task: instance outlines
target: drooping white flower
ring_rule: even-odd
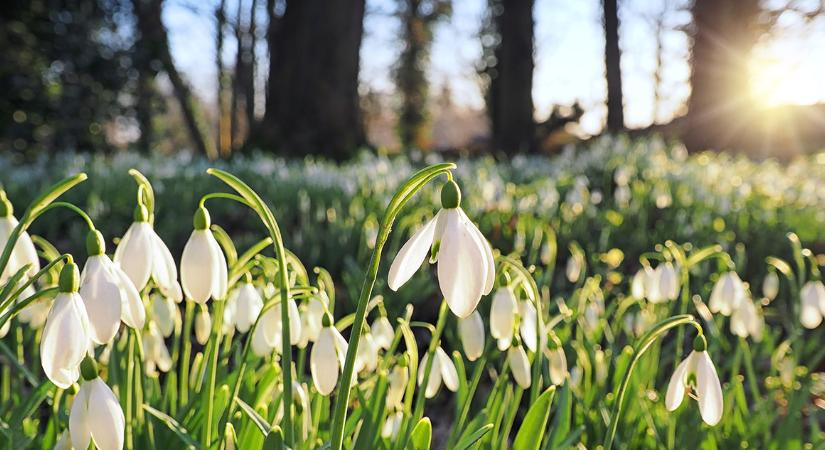
[[[819,280],[806,282],[800,290],[801,307],[800,312],[800,322],[805,328],[812,329],[820,325],[822,321],[825,310],[825,285]]]
[[[212,325],[212,320],[208,310],[205,306],[201,305],[195,317],[195,322],[194,326],[196,339],[199,344],[204,345],[208,342],[211,333]]]
[[[530,364],[526,353],[521,345],[515,345],[508,348],[507,360],[514,378],[517,383],[521,388],[526,389],[530,387],[531,383],[531,379]]]
[[[458,321],[458,329],[465,355],[469,361],[475,361],[483,354],[485,341],[485,334],[483,321],[479,311],[474,311],[471,315]]]
[[[549,371],[551,383],[558,386],[563,384],[568,375],[567,362],[563,349],[559,347],[552,349],[545,347],[544,352],[549,362]]]
[[[121,320],[128,326],[134,329],[142,329],[145,323],[146,314],[146,310],[140,294],[129,277],[120,267],[119,263],[112,263],[110,266],[111,271],[117,280],[118,286],[120,288],[122,304],[121,307]]]
[[[238,331],[244,333],[248,331],[258,318],[263,307],[263,300],[260,294],[251,283],[244,282],[239,286],[235,300],[235,324]]]
[[[710,426],[716,425],[721,419],[723,411],[723,400],[722,391],[715,367],[705,350],[694,350],[678,365],[669,382],[665,400],[665,405],[669,411],[673,411],[681,405],[686,392],[690,392],[692,397],[697,400],[702,418]]]
[[[573,253],[567,261],[565,273],[568,281],[572,283],[576,283],[579,279],[581,275],[583,263],[580,253]]]
[[[679,277],[676,269],[671,262],[666,262],[657,266],[657,271],[660,271],[659,276],[659,291],[664,300],[668,300],[670,301],[675,300],[678,296],[680,288],[679,283]]]
[[[459,386],[458,373],[452,360],[441,347],[437,347],[433,361],[430,374],[425,391],[425,398],[433,398],[438,392],[442,383],[452,392],[456,392]],[[418,385],[421,385],[424,380],[425,368],[430,355],[426,352],[419,365]]]
[[[68,430],[64,430],[60,435],[58,440],[55,445],[53,450],[73,450],[71,443],[71,438],[70,438]]]
[[[779,290],[779,284],[780,282],[779,277],[776,272],[772,271],[765,275],[763,282],[762,289],[762,293],[764,297],[771,301],[775,299],[778,294]]]
[[[381,436],[386,439],[395,439],[399,433],[404,417],[405,417],[403,411],[397,411],[388,415],[385,422],[382,427],[381,432]]]
[[[31,329],[39,329],[43,327],[46,321],[51,306],[49,299],[44,298],[33,302],[28,305],[20,311],[16,318],[22,323],[26,323]]]
[[[200,207],[195,214],[194,225],[194,230],[184,248],[181,263],[181,280],[183,291],[186,297],[202,305],[210,299],[225,299],[227,292],[227,264],[223,252],[209,227],[210,223],[209,214],[205,208]]]
[[[643,298],[654,304],[663,302],[665,299],[664,295],[661,290],[660,281],[662,271],[660,268],[654,269],[648,266],[645,266],[644,271],[644,294]]]
[[[320,293],[319,295],[311,297],[304,305],[301,311],[301,338],[298,345],[303,349],[310,342],[316,342],[323,326],[322,322],[329,304],[329,300],[325,293]]]
[[[389,408],[401,409],[403,399],[409,378],[409,370],[406,364],[394,366],[388,377],[387,406]]]
[[[135,211],[134,221],[127,230],[120,241],[114,255],[114,260],[131,280],[134,286],[138,291],[142,291],[151,277],[158,286],[161,292],[178,302],[182,300],[181,290],[177,278],[177,268],[170,251],[148,221],[148,213],[143,205],[138,205]]]
[[[121,292],[116,279],[109,266],[111,262],[106,254],[97,254],[88,257],[81,274],[80,289],[79,293],[84,302],[89,321],[90,338],[98,345],[106,344],[113,339],[119,328],[122,312],[122,305]]]
[[[485,238],[460,207],[460,191],[454,181],[448,181],[442,189],[442,209],[404,244],[390,267],[388,282],[390,288],[395,291],[413,276],[430,250],[430,263],[438,262],[438,279],[441,292],[453,313],[459,317],[466,317],[474,311],[482,295],[488,294],[492,289],[495,278],[495,267],[491,247]]]
[[[708,308],[714,313],[720,313],[725,316],[730,316],[734,310],[738,309],[740,304],[745,300],[747,295],[743,283],[736,272],[730,271],[722,275],[717,281],[711,293]]]
[[[388,350],[392,344],[395,333],[391,324],[387,317],[383,315],[374,320],[371,326],[370,331],[376,344],[381,348],[385,350]]]
[[[156,370],[163,372],[167,372],[171,369],[173,362],[162,335],[155,323],[150,321],[147,332],[142,335],[144,351],[144,358],[145,370],[147,375],[156,375]]]
[[[43,369],[49,379],[58,387],[66,389],[78,379],[80,374],[79,367],[90,345],[90,335],[87,315],[83,301],[78,292],[78,280],[79,276],[77,267],[73,262],[69,262],[64,265],[60,275],[60,293],[57,294],[47,317],[40,344],[40,358]]]
[[[326,325],[322,329],[317,340],[312,348],[310,358],[310,366],[313,383],[316,389],[321,395],[326,396],[330,394],[334,389],[337,383],[339,375],[342,370],[345,363],[345,358],[348,346],[347,342],[336,328],[332,326],[331,319],[325,317]]]
[[[259,324],[254,331],[253,340],[253,350],[257,356],[264,356],[274,351],[280,353],[282,350],[282,335],[281,304],[279,301],[277,304],[263,312]],[[289,320],[290,334],[289,332],[291,345],[296,345],[300,343],[302,331],[301,317],[296,304],[294,300],[290,298],[286,303]]]
[[[378,362],[378,354],[379,348],[375,343],[370,332],[362,332],[356,354],[355,365],[355,373],[366,372],[372,372],[377,368]]]
[[[731,316],[730,329],[733,334],[744,338],[751,337],[757,342],[761,341],[764,325],[764,319],[755,303],[750,298],[745,298],[733,312]]]
[[[520,302],[520,306],[519,310],[520,316],[519,328],[522,341],[527,348],[532,352],[537,351],[538,325],[538,320],[536,308],[532,302],[533,301],[525,300]]]
[[[509,287],[502,287],[496,291],[492,302],[490,314],[490,326],[491,336],[497,340],[499,350],[505,350],[509,347],[513,337],[515,320],[518,309],[518,305],[515,296]]]
[[[26,271],[26,275],[30,277],[34,276],[40,269],[40,265],[36,250],[29,234],[24,231],[19,235],[18,239],[13,248],[6,266],[0,273],[0,285],[4,284],[8,278],[12,276],[28,263],[32,266]],[[13,215],[13,207],[10,201],[7,199],[4,191],[0,189],[0,252],[5,248],[12,232],[19,222]]]
[[[112,391],[105,382],[98,377],[90,380],[83,382],[72,406],[69,419],[69,428],[72,444],[75,449],[85,449],[89,447],[90,442],[94,442],[96,448],[102,450],[118,450],[123,449],[125,424],[125,418],[119,402]]]
[[[152,301],[152,318],[163,337],[168,337],[173,333],[176,324],[179,320],[180,311],[172,299],[164,296],[155,296]]]
[[[645,281],[647,276],[645,269],[641,269],[636,272],[633,278],[631,284],[631,296],[636,299],[640,300],[645,298]]]

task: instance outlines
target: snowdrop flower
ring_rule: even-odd
[[[633,278],[631,284],[631,296],[636,299],[640,300],[645,298],[645,287],[646,273],[645,269],[641,269],[636,272]]]
[[[40,265],[36,250],[32,241],[28,233],[23,231],[19,236],[17,241],[14,246],[7,264],[0,274],[0,285],[27,264],[31,264],[30,268],[27,270],[26,275],[30,277],[35,275],[40,269]],[[19,222],[13,215],[13,206],[6,196],[5,191],[0,190],[0,252],[4,249],[8,242],[13,229],[17,226]]]
[[[452,392],[457,392],[459,385],[457,370],[452,360],[441,347],[437,346],[425,392],[425,397],[429,399],[435,397],[439,390],[442,383]],[[429,353],[426,352],[419,365],[419,369],[418,382],[419,386],[424,383],[424,378],[426,365],[429,359]]]
[[[60,275],[59,288],[60,292],[56,296],[48,315],[40,344],[41,365],[48,378],[57,386],[65,390],[78,379],[80,374],[80,365],[90,346],[90,334],[87,315],[83,300],[78,293],[78,284],[79,275],[77,266],[70,260],[62,268]]]
[[[507,360],[513,374],[514,379],[521,388],[526,389],[530,387],[531,381],[530,364],[526,353],[518,341],[508,349]]]
[[[237,291],[234,304],[235,314],[235,324],[238,331],[244,333],[248,331],[257,319],[263,307],[263,300],[260,294],[250,282],[243,282],[240,286]]]
[[[144,351],[144,358],[146,374],[152,376],[157,374],[156,370],[163,372],[168,372],[171,368],[173,363],[169,351],[161,334],[154,322],[149,322],[148,332],[142,335]]]
[[[17,316],[17,319],[22,323],[27,323],[30,328],[35,329],[39,329],[43,327],[45,323],[49,313],[51,305],[49,299],[40,299],[30,304],[21,310]],[[26,298],[29,295],[23,294]]]
[[[301,313],[301,337],[299,345],[302,348],[306,346],[308,342],[316,342],[323,326],[322,323],[329,304],[329,300],[325,293],[321,292],[319,295],[311,297],[305,305]]]
[[[371,324],[370,332],[376,345],[385,350],[388,350],[392,344],[395,333],[391,324],[387,317],[382,315]]]
[[[441,190],[442,209],[407,241],[401,249],[392,264],[389,272],[388,285],[394,292],[413,276],[430,250],[430,263],[438,262],[438,279],[441,292],[453,313],[461,318],[469,316],[475,309],[482,295],[488,294],[492,289],[495,277],[495,266],[491,248],[488,242],[460,207],[461,194],[457,184],[450,179]]]
[[[549,363],[550,380],[553,385],[561,386],[568,375],[568,371],[566,357],[560,341],[554,332],[550,332],[550,338],[544,347],[543,352]]]
[[[476,361],[482,354],[484,349],[485,339],[484,324],[481,316],[478,311],[474,311],[471,315],[458,321],[458,329],[465,355],[469,361]]]
[[[764,319],[760,313],[756,304],[749,298],[743,299],[738,308],[734,310],[731,316],[730,329],[733,334],[743,338],[751,337],[757,342],[761,341],[764,324]]]
[[[659,276],[659,291],[664,300],[675,300],[678,296],[680,288],[679,283],[679,277],[677,271],[671,262],[666,262],[657,267],[657,271],[660,271]]]
[[[314,386],[321,395],[328,396],[335,388],[340,373],[343,369],[348,345],[346,341],[337,329],[333,326],[331,317],[327,313],[323,320],[323,327],[311,351],[310,360],[310,368]]]
[[[253,340],[253,350],[257,356],[264,356],[272,352],[273,350],[279,353],[282,351],[282,337],[281,304],[280,302],[263,312],[259,324],[254,331]],[[296,304],[294,300],[290,298],[286,303],[288,311],[290,334],[290,345],[296,345],[300,343],[302,331],[301,317]]]
[[[180,312],[172,299],[164,296],[155,296],[152,302],[152,318],[158,329],[163,336],[164,337],[168,337],[172,334],[179,319]]]
[[[368,372],[372,372],[377,368],[378,362],[378,355],[379,347],[374,342],[373,338],[369,332],[364,332],[361,336],[356,354],[355,365],[355,372],[359,373],[363,371]]]
[[[820,281],[809,281],[804,285],[800,291],[801,304],[800,317],[800,322],[805,328],[812,329],[816,328],[822,322],[823,316],[823,311],[825,311],[825,285]]]
[[[705,423],[712,426],[717,424],[721,419],[723,411],[723,400],[722,391],[715,367],[706,351],[706,342],[704,337],[700,335],[694,341],[694,350],[677,367],[669,382],[665,400],[666,407],[670,411],[675,411],[681,404],[687,391],[697,400],[701,416]]]
[[[730,316],[734,310],[738,309],[741,303],[745,300],[747,295],[743,283],[736,272],[730,271],[722,275],[717,281],[711,293],[709,304],[709,309],[714,313],[720,313],[725,316]]]
[[[227,291],[227,264],[220,246],[209,228],[210,224],[209,212],[203,207],[199,207],[195,214],[193,222],[194,230],[184,248],[181,263],[181,279],[183,291],[187,298],[204,305],[210,298],[217,299],[225,299]]]
[[[194,326],[196,339],[199,344],[204,345],[208,342],[209,337],[211,333],[212,323],[211,317],[207,309],[204,305],[200,305],[195,318],[195,322]]]
[[[388,377],[387,406],[391,408],[401,409],[403,399],[409,378],[409,371],[407,365],[407,360],[402,358],[397,365],[393,368]]]
[[[381,433],[382,438],[389,439],[394,439],[398,435],[402,423],[404,418],[404,414],[403,411],[396,411],[395,413],[389,414],[382,428]]]
[[[508,287],[502,287],[497,290],[493,298],[490,314],[490,327],[491,335],[497,342],[499,350],[506,350],[510,345],[513,337],[515,320],[518,309],[518,305],[512,290]]]
[[[664,296],[660,288],[660,280],[662,271],[658,268],[656,269],[646,266],[644,269],[644,294],[642,297],[654,304],[664,302]]]
[[[531,352],[536,352],[538,343],[537,341],[538,335],[538,320],[536,308],[531,301],[526,300],[520,302],[519,312],[520,316],[519,328],[522,341]]]
[[[92,441],[96,448],[102,450],[118,450],[123,449],[125,425],[125,418],[119,402],[110,388],[97,375],[97,370],[90,358],[83,362],[83,376],[86,381],[82,383],[79,391],[73,402],[69,418],[69,429],[72,445],[76,449],[87,449]]]
[[[583,264],[581,256],[577,253],[573,253],[567,261],[565,274],[566,273],[567,280],[572,283],[576,283],[580,278]]]
[[[154,280],[163,294],[172,297],[177,303],[182,300],[181,288],[177,280],[177,269],[173,258],[167,246],[157,234],[148,220],[149,214],[144,205],[138,205],[135,210],[133,222],[121,239],[114,255],[114,260],[128,277],[138,291],[142,291],[150,278]]]
[[[764,297],[771,301],[775,299],[778,294],[779,288],[779,284],[780,280],[776,272],[772,271],[765,275],[763,282],[762,289],[762,293]]]
[[[130,280],[109,258],[105,253],[105,241],[99,231],[92,230],[88,233],[86,246],[89,256],[81,273],[79,293],[83,300],[89,318],[90,334],[94,343],[100,345],[110,342],[118,331],[121,320],[132,328],[142,328],[145,320],[145,309],[139,294]]]
[[[68,430],[64,430],[61,434],[53,450],[73,450],[71,443],[71,438],[70,438]]]

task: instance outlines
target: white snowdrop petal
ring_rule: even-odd
[[[166,245],[157,233],[153,229],[151,235],[151,239],[155,253],[152,263],[152,276],[165,295],[170,295],[170,291],[174,291],[174,285],[177,284],[177,270],[173,256]]]
[[[89,333],[92,340],[99,345],[107,343],[113,339],[119,328],[121,317],[121,311],[122,305],[121,292],[116,279],[107,266],[108,256],[102,255],[90,256],[84,266],[79,290],[80,296],[83,300],[88,317],[90,326]]]
[[[715,367],[706,352],[698,352],[696,365],[697,387],[697,396],[699,405],[700,413],[703,419],[707,424],[712,426],[717,424],[721,419],[724,407],[721,387]]]
[[[200,308],[195,318],[195,331],[196,339],[199,344],[204,345],[207,343],[211,333],[212,322],[210,314],[205,307]]]
[[[79,371],[79,365],[89,348],[88,321],[82,299],[75,293],[60,293],[56,297],[47,318],[40,345],[41,364],[47,376],[54,384],[63,389],[67,388],[78,379]]]
[[[181,260],[181,284],[186,297],[200,304],[205,304],[213,293],[215,273],[218,267],[217,263],[213,258],[214,254],[209,239],[211,235],[208,230],[194,230],[184,248]]]
[[[466,221],[467,227],[475,239],[477,244],[482,250],[486,267],[486,278],[484,286],[483,294],[486,295],[490,293],[494,285],[495,279],[495,264],[491,246],[484,236],[461,208],[458,208],[464,220]]]
[[[152,258],[154,254],[154,250],[152,236],[154,232],[148,222],[134,222],[129,228],[121,240],[115,252],[114,261],[120,264],[122,269],[129,277],[135,286],[139,291],[143,289],[150,278],[152,266]]]
[[[299,343],[301,336],[301,318],[295,301],[290,298],[287,303],[288,307],[288,311],[290,332],[290,341],[291,345],[296,345]]]
[[[91,385],[88,383],[83,383],[73,401],[69,417],[69,430],[73,449],[87,449],[91,441],[91,424],[88,419],[89,401]]]
[[[459,381],[457,371],[453,361],[441,347],[436,347],[436,358],[438,359],[441,376],[445,386],[452,392],[457,392],[459,385]]]
[[[520,327],[520,333],[523,342],[531,352],[536,352],[537,348],[538,326],[537,321],[538,319],[536,310],[532,302],[528,301],[522,301],[520,305],[520,314],[521,318]]]
[[[483,353],[485,342],[485,334],[483,321],[479,311],[474,311],[471,315],[463,319],[459,319],[458,324],[458,329],[465,355],[469,361],[474,361],[480,357]]]
[[[228,270],[225,257],[221,248],[211,231],[210,230],[207,234],[213,266],[213,277],[212,297],[216,299],[226,299],[228,284]]]
[[[125,420],[123,412],[117,399],[109,387],[99,378],[83,383],[91,385],[88,402],[89,406],[87,414],[88,425],[96,446],[100,450],[119,450],[123,449],[124,438]]]
[[[394,338],[395,333],[391,324],[387,317],[381,316],[372,323],[370,331],[376,344],[381,348],[388,350],[390,347]]]
[[[339,360],[339,364],[342,369],[345,364],[346,354],[348,350],[348,343],[338,330],[333,326],[329,328],[334,338],[336,346],[337,354]]]
[[[551,383],[557,386],[562,385],[567,377],[568,373],[566,357],[562,349],[558,348],[549,352],[549,371]]]
[[[493,298],[490,314],[490,328],[492,337],[499,340],[506,340],[509,347],[509,341],[513,338],[515,317],[518,307],[514,294],[509,288],[504,287],[497,290]]]
[[[519,386],[524,389],[530,388],[531,382],[531,377],[529,361],[523,347],[519,346],[514,346],[509,348],[508,353],[508,361],[514,378]]]
[[[339,360],[336,354],[335,341],[332,331],[327,328],[321,331],[318,340],[313,346],[310,357],[310,366],[312,378],[317,391],[324,396],[329,395],[334,389],[337,383],[339,371]]]
[[[239,289],[235,304],[236,312],[235,321],[236,319],[236,327],[238,331],[244,333],[248,331],[257,319],[263,307],[263,300],[259,292],[255,289],[253,285],[248,283],[243,283]]]
[[[686,388],[685,383],[689,362],[692,355],[690,355],[679,364],[670,379],[667,390],[665,400],[665,404],[668,411],[673,411],[679,407],[683,400]]]
[[[800,313],[800,323],[806,328],[813,329],[819,326],[823,318],[819,305],[819,300],[816,291],[816,286],[814,282],[807,282],[800,291],[801,304]]]
[[[26,273],[28,277],[33,277],[41,268],[38,255],[35,247],[28,232],[24,231],[20,235],[14,249],[16,256],[17,264],[21,267],[27,264],[31,264],[31,266]]]
[[[486,266],[481,248],[479,248],[457,211],[448,209],[445,213],[447,218],[439,253],[438,266],[438,279],[441,292],[453,313],[459,317],[466,317],[475,309],[484,291],[486,278]]]
[[[134,329],[142,329],[145,323],[146,314],[145,307],[141,298],[140,294],[129,277],[120,267],[118,263],[112,263],[110,268],[118,282],[118,286],[121,292],[121,320],[128,326]]]
[[[410,238],[403,246],[393,261],[388,274],[388,286],[394,291],[398,290],[401,286],[409,280],[422,264],[433,241],[436,222],[441,212],[439,212]]]

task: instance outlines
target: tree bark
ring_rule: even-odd
[[[617,0],[603,0],[604,27],[605,37],[605,61],[607,88],[607,130],[611,132],[620,132],[624,127],[622,82],[621,73],[621,53],[619,45],[619,25]]]
[[[219,5],[216,10],[216,56],[217,78],[217,118],[218,122],[217,131],[217,140],[219,153],[224,157],[228,156],[231,150],[231,142],[232,136],[228,131],[226,120],[224,96],[225,92],[225,77],[223,61],[224,28],[226,23],[226,11],[225,13],[226,0],[220,0]]]
[[[737,145],[736,141],[747,132],[746,120],[751,113],[750,97],[747,65],[751,51],[758,37],[757,21],[760,9],[758,0],[695,0],[692,11],[694,28],[691,60],[692,72],[690,79],[692,90],[688,105],[686,144],[693,151],[711,148],[720,150]]]
[[[137,45],[143,48],[150,60],[157,60],[168,75],[173,88],[173,92],[180,105],[186,126],[196,152],[203,154],[214,160],[217,156],[216,151],[208,142],[198,123],[195,100],[188,85],[177,70],[170,52],[168,35],[161,18],[163,0],[132,0],[134,10],[137,20],[137,25],[139,36]]]
[[[491,126],[492,143],[496,150],[509,154],[528,151],[533,148],[535,128],[534,117],[534,106],[532,96],[534,61],[534,27],[533,10],[534,0],[503,0],[490,2],[491,25],[493,34],[498,40],[498,44],[493,48],[494,63],[487,66],[485,72],[489,80],[486,99]]]
[[[275,30],[270,22],[269,44],[270,48],[270,76],[268,83],[265,115],[258,128],[256,144],[264,148],[273,149],[284,155],[301,155],[315,153],[338,160],[350,157],[365,141],[359,103],[358,87],[359,53],[362,36],[365,0],[288,0],[283,17],[279,18]]]

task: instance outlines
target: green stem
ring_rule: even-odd
[[[257,193],[241,180],[227,172],[212,168],[207,170],[209,174],[215,176],[235,190],[242,198],[223,197],[233,199],[242,203],[254,210],[270,233],[278,263],[280,283],[281,304],[282,342],[281,362],[284,386],[283,400],[285,405],[282,426],[284,433],[284,440],[287,445],[293,445],[292,396],[292,370],[291,335],[287,303],[290,296],[290,289],[287,269],[286,252],[280,230],[273,214]],[[252,340],[252,333],[247,337],[247,341]]]
[[[692,315],[686,314],[671,317],[660,322],[639,339],[638,343],[634,347],[634,355],[632,360],[624,375],[614,404],[610,422],[608,429],[606,433],[603,446],[604,450],[611,450],[614,440],[622,410],[623,402],[634,368],[640,359],[651,345],[668,331],[673,328],[683,325],[690,325],[697,329],[699,334],[704,334],[701,325],[696,321]]]
[[[127,365],[126,404],[125,408],[126,434],[126,449],[131,450],[134,448],[134,441],[133,430],[135,428],[133,421],[133,407],[134,385],[134,380],[135,376],[134,371],[134,337],[130,332],[128,335]]]
[[[180,387],[179,397],[181,410],[188,403],[191,354],[191,339],[192,329],[195,312],[195,303],[187,300],[185,309],[184,326],[181,338],[183,345],[183,350],[181,356]]]
[[[209,449],[211,442],[211,437],[213,421],[214,408],[215,388],[217,376],[217,371],[222,333],[223,317],[223,310],[225,307],[225,301],[222,300],[214,302],[218,305],[214,308],[216,317],[213,322],[213,329],[214,341],[212,351],[212,358],[209,377],[209,385],[207,399],[207,419],[204,438],[204,446]]]
[[[343,443],[344,426],[346,421],[347,409],[349,402],[351,382],[353,375],[356,354],[367,308],[377,276],[382,252],[390,233],[393,224],[397,215],[410,198],[430,181],[442,174],[447,174],[457,166],[450,163],[444,163],[430,166],[416,173],[396,192],[386,210],[379,231],[375,246],[372,253],[368,270],[363,283],[357,304],[355,317],[350,336],[342,378],[339,385],[341,388],[335,402],[331,438],[331,450],[341,450]]]

